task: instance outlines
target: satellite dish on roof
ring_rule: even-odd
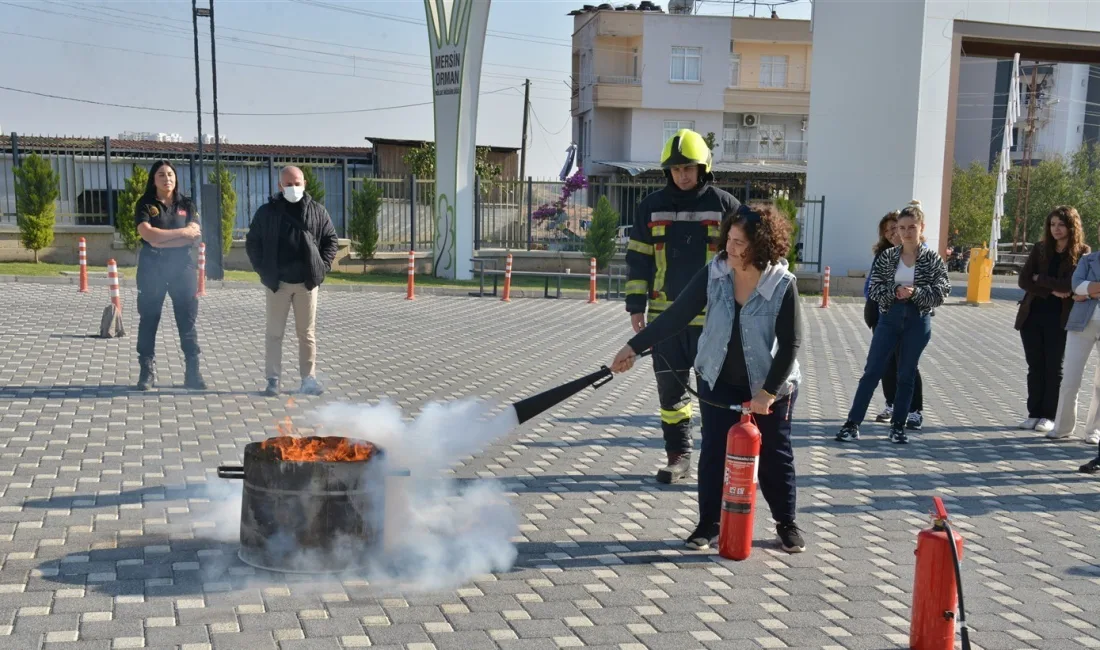
[[[678,14],[689,15],[693,13],[695,2],[695,0],[669,0],[668,7],[669,14]]]

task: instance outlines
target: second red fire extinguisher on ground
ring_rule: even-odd
[[[723,494],[718,549],[719,555],[724,558],[739,561],[749,558],[752,549],[756,485],[761,441],[761,434],[752,417],[748,402],[742,406],[742,418],[728,432],[725,464]]]

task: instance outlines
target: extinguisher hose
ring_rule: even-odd
[[[962,644],[962,650],[971,650],[965,614],[964,598],[962,581],[960,560],[958,554],[958,550],[954,538],[954,532],[946,518],[943,523],[951,551],[953,562],[957,588],[959,616],[959,625]]]
[[[652,348],[636,355],[640,357],[651,355],[655,358],[659,358],[668,369],[655,371],[655,374],[659,374],[670,373],[679,384],[690,394],[697,398],[700,402],[716,408],[739,412],[744,412],[744,407],[740,404],[725,404],[711,401],[701,397],[698,392],[691,388],[688,384],[681,380],[678,373],[687,371],[689,369],[674,369],[667,359]]]

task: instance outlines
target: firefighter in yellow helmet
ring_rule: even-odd
[[[732,195],[713,186],[712,154],[703,137],[691,130],[682,129],[665,143],[660,160],[668,183],[665,187],[645,197],[638,207],[631,230],[626,257],[628,268],[626,305],[634,332],[638,332],[670,305],[695,274],[715,256],[720,224],[725,214],[740,208],[740,203]],[[705,315],[700,313],[680,334],[656,344],[653,362],[660,406],[660,415],[668,463],[657,472],[657,480],[662,483],[674,483],[690,476],[693,445],[692,402],[686,389]]]

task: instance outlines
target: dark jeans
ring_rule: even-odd
[[[196,267],[186,249],[143,249],[140,254],[136,280],[138,290],[137,305],[139,320],[137,343],[137,353],[143,357],[154,357],[156,336],[166,295],[171,298],[182,350],[187,357],[198,356],[200,352],[196,328],[198,308]]]
[[[1026,362],[1028,366],[1027,381],[1028,397],[1027,402],[1028,418],[1044,418],[1052,421],[1056,419],[1059,395],[1063,374],[1063,362],[1068,332],[1062,327],[1060,312],[1040,312],[1030,313],[1020,330]]]
[[[894,405],[896,396],[898,367],[898,352],[895,348],[894,354],[889,358],[881,381],[884,398],[888,405]],[[923,389],[921,375],[918,367],[915,374],[913,395],[908,412],[923,411]],[[864,311],[865,321],[873,333],[879,321],[878,304],[868,299]]]
[[[719,379],[712,390],[705,381],[699,381],[700,406],[702,421],[702,446],[698,468],[698,496],[701,524],[716,523],[720,521],[727,435],[731,427],[741,420],[740,413],[706,404],[702,399],[722,404],[739,404],[751,399],[748,387],[732,387]],[[793,409],[797,396],[797,389],[792,395],[779,399],[773,405],[771,415],[753,415],[761,434],[761,450],[758,473],[759,487],[770,508],[773,519],[778,523],[794,523],[796,510],[796,477],[791,436]]]
[[[897,381],[892,422],[896,425],[904,426],[912,403],[918,360],[931,338],[931,317],[921,315],[917,307],[909,302],[895,302],[887,313],[881,315],[878,323],[874,330],[864,372],[860,380],[851,409],[848,415],[848,421],[858,424],[864,419],[875,389],[885,373],[890,357],[896,353],[898,357]]]
[[[661,413],[662,430],[667,453],[683,453],[693,451],[692,410],[691,396],[685,388],[690,380],[691,369],[694,363],[701,327],[689,326],[676,335],[655,345],[653,362]]]

